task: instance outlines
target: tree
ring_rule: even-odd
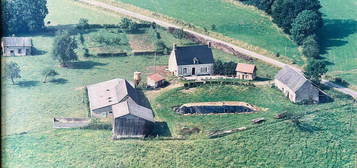
[[[6,63],[5,68],[5,74],[7,78],[11,79],[13,85],[15,85],[15,83],[14,79],[19,78],[21,78],[20,72],[21,72],[20,68],[17,63],[13,62],[8,62],[10,63]]]
[[[43,83],[46,83],[47,81],[47,79],[50,75],[52,77],[58,75],[60,75],[53,69],[48,68],[44,70],[43,69],[42,75],[44,76]]]
[[[295,19],[291,26],[292,26],[290,32],[294,41],[298,43],[297,44],[301,45],[306,37],[307,37],[315,33],[322,25],[322,19],[321,14],[315,11],[311,10],[305,10],[298,14],[298,15]]]
[[[271,13],[271,7],[274,1],[275,0],[239,0],[245,4],[250,5],[252,5],[258,8],[259,9],[264,11],[269,14]]]
[[[120,27],[127,32],[128,32],[132,33],[137,31],[139,27],[138,27],[137,23],[136,23],[130,19],[126,18],[123,18],[119,24]]]
[[[216,25],[214,24],[211,25],[211,30],[214,31],[216,30]]]
[[[214,74],[223,74],[223,68],[224,70],[223,66],[223,62],[220,60],[218,60],[214,62]]]
[[[88,19],[82,18],[81,19],[80,17],[79,22],[76,27],[79,29],[81,29],[81,30],[89,28],[89,23]]]
[[[52,54],[54,59],[59,61],[61,66],[64,67],[66,67],[68,62],[78,60],[78,57],[75,51],[75,50],[77,47],[77,43],[75,39],[71,37],[69,32],[67,31],[62,31],[55,33],[57,34],[54,40]]]
[[[320,83],[321,77],[323,75],[328,71],[326,64],[326,62],[310,58],[306,67],[305,68],[305,76],[313,82],[313,83],[318,84]]]
[[[312,10],[318,12],[318,11],[321,7],[319,0],[275,0],[271,8],[271,15],[273,19],[273,22],[283,29],[285,33],[290,33],[291,25],[294,21],[294,20],[298,15],[301,12],[305,10]]]
[[[10,34],[23,33],[42,31],[45,27],[44,19],[48,13],[48,10],[46,5],[47,1],[45,0],[6,0],[1,3],[2,7],[2,14],[3,18],[1,19],[5,34]]]
[[[302,45],[303,46],[303,50],[302,51],[305,56],[309,58],[318,58],[320,55],[320,51],[318,42],[315,40],[315,36],[313,35],[306,37]]]

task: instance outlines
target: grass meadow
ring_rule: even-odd
[[[323,56],[330,62],[328,74],[334,76],[343,78],[356,88],[357,88],[357,21],[357,2],[353,0],[346,0],[342,3],[338,3],[332,0],[321,0],[322,6],[323,6],[322,11],[324,15],[325,26],[322,29],[320,33],[322,38],[321,40],[322,48],[324,53]]]
[[[53,34],[32,34],[33,43],[38,51],[37,55],[25,57],[2,57],[1,63],[13,61],[20,65],[22,78],[17,80],[17,85],[13,85],[2,77],[2,102],[1,109],[2,143],[2,167],[102,167],[180,167],[184,168],[189,167],[318,167],[325,168],[344,167],[351,168],[355,167],[355,131],[356,105],[352,105],[352,99],[348,97],[331,90],[325,90],[335,101],[317,105],[303,106],[292,104],[277,90],[268,86],[254,87],[230,86],[203,86],[188,92],[183,92],[181,88],[171,90],[149,100],[155,113],[155,119],[167,124],[167,127],[158,127],[157,131],[161,137],[141,140],[129,140],[111,141],[111,129],[107,127],[90,127],[86,129],[52,129],[52,117],[87,117],[88,110],[84,100],[85,93],[83,86],[115,78],[122,78],[131,80],[134,71],[145,72],[143,78],[147,73],[147,67],[154,64],[154,55],[99,58],[101,57],[80,58],[71,68],[60,68],[57,62],[51,58],[51,45],[54,39]],[[250,114],[236,114],[201,116],[182,116],[173,112],[171,107],[192,101],[222,101],[224,100],[244,101],[266,109],[266,111]],[[54,24],[63,25],[78,23],[79,18],[86,17],[90,23],[117,23],[120,17],[96,11],[68,0],[64,0],[60,3],[55,0],[49,0],[48,5],[50,12],[48,19]],[[213,130],[237,128],[245,125],[251,129],[214,139],[207,139],[207,131]],[[188,136],[186,140],[168,140],[167,136],[177,137],[177,130],[184,126],[201,128],[201,133]],[[290,121],[285,121],[273,119],[274,115],[284,111],[293,112],[303,116],[300,120],[302,124],[298,127]],[[277,69],[257,61],[258,75],[262,77],[271,77],[276,73]],[[159,31],[162,39],[166,45],[191,43],[186,40],[179,40],[164,31]],[[50,79],[48,83],[42,83],[41,71],[47,67],[54,68],[60,75]],[[213,49],[215,58],[227,61],[243,62],[243,60]],[[257,117],[265,117],[268,121],[259,125],[250,124],[250,120]],[[156,65],[167,65],[168,55],[157,56]],[[89,38],[92,34],[86,33],[85,39]],[[131,46],[121,46],[126,49]]]
[[[220,0],[199,0],[195,1],[185,0],[176,1],[156,0],[115,0],[117,1],[130,4],[177,19],[196,26],[210,30],[212,25],[216,24],[216,30],[213,30],[224,35],[267,50],[273,53],[280,53],[280,55],[288,57],[297,64],[301,65],[305,64],[295,44],[287,38],[287,36],[278,30],[275,25],[271,22],[270,18],[248,8],[236,5]]]

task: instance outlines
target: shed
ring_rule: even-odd
[[[319,89],[313,85],[313,83],[307,79],[305,77],[301,72],[299,72],[288,66],[284,66],[284,68],[280,70],[276,76],[275,77],[275,86],[284,93],[285,96],[289,98],[292,102],[296,103],[311,102],[318,103],[319,101]]]
[[[247,80],[254,80],[256,77],[256,71],[257,69],[255,65],[254,64],[250,64],[238,63],[236,69],[236,77],[240,79]]]
[[[185,46],[181,46],[179,47],[174,44],[173,49],[170,55],[169,60],[169,71],[173,73],[174,75],[179,76],[202,75],[209,75],[213,74],[213,67],[214,61],[212,52],[211,48],[206,45]]]
[[[111,115],[112,115],[112,105],[120,103],[128,99],[128,98],[132,98],[134,101],[139,102],[138,96],[135,89],[133,87],[129,82],[123,79],[117,79],[110,80],[87,86],[88,97],[89,99],[89,104],[91,112],[91,116],[94,117],[100,118],[107,117]]]
[[[165,78],[161,75],[159,73],[155,73],[150,75],[147,77],[147,84],[149,87],[156,88],[163,86],[165,82]]]
[[[153,114],[152,110],[137,104],[133,99],[129,98],[123,102],[116,104],[112,106],[113,114],[113,130],[112,128],[113,135],[113,139],[130,138],[142,138],[150,133],[153,126],[154,120]]]
[[[32,39],[27,37],[3,37],[1,41],[2,54],[5,56],[22,56],[31,55],[32,47]]]

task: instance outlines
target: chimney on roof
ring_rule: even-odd
[[[173,43],[173,50],[176,50],[177,46],[177,44],[175,43]]]
[[[212,42],[210,41],[209,40],[207,44],[210,49],[212,46]]]
[[[134,72],[134,87],[136,88],[139,84],[141,80],[141,72]]]

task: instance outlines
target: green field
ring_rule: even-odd
[[[52,117],[87,117],[88,111],[84,102],[85,93],[83,86],[115,78],[122,78],[131,80],[134,71],[142,71],[144,77],[148,74],[147,67],[155,63],[153,55],[102,58],[98,57],[81,58],[70,68],[60,68],[57,62],[51,58],[51,45],[54,38],[51,33],[31,35],[34,45],[40,54],[26,57],[2,57],[2,64],[9,61],[17,62],[21,68],[22,78],[17,80],[18,84],[13,86],[9,80],[2,80],[2,96],[3,100],[1,108],[2,140],[2,166],[7,167],[109,167],[252,167],[318,167],[325,168],[344,167],[351,168],[355,167],[355,130],[356,106],[351,104],[352,99],[348,97],[331,90],[325,90],[334,98],[333,102],[316,105],[305,106],[292,104],[277,90],[268,86],[251,87],[233,86],[203,86],[188,92],[184,92],[179,88],[165,92],[158,97],[149,97],[155,114],[155,119],[166,123],[168,127],[156,127],[155,131],[160,133],[160,137],[142,140],[128,140],[112,141],[110,128],[95,125],[86,129],[52,129]],[[266,111],[250,114],[236,114],[197,116],[182,116],[172,112],[171,107],[192,101],[225,101],[243,101],[266,109]],[[50,12],[49,19],[54,24],[76,24],[79,18],[86,17],[90,23],[117,23],[120,17],[112,16],[65,0],[58,4],[56,0],[49,0],[48,5]],[[236,128],[242,125],[251,129],[214,139],[207,139],[207,131]],[[169,134],[176,138],[178,129],[184,126],[199,127],[201,133],[188,136],[186,140],[167,140]],[[290,120],[285,121],[273,119],[274,114],[287,111],[303,115],[300,126],[296,126]],[[276,73],[277,69],[260,62],[254,61],[258,68],[258,76],[270,78]],[[169,33],[159,29],[162,41],[168,46],[174,43],[181,45],[192,42],[176,39]],[[42,83],[41,71],[49,67],[54,68],[60,75],[52,79],[47,83]],[[225,61],[246,62],[231,55],[226,54],[221,51],[213,50],[215,59],[220,59]],[[252,125],[250,120],[257,117],[265,117],[268,121],[259,125]],[[157,56],[157,65],[167,65],[168,55]],[[78,11],[83,11],[68,20],[60,17],[69,15]],[[87,43],[94,32],[84,34]],[[121,48],[129,50],[131,48],[125,44]]]
[[[346,80],[357,88],[357,9],[357,2],[354,0],[346,0],[342,3],[338,3],[332,0],[321,0],[322,6],[323,6],[322,11],[324,15],[325,26],[321,29],[321,41],[322,47],[325,53],[323,56],[331,63],[329,66],[329,74],[334,76],[341,77]]]
[[[194,1],[186,0],[173,1],[161,0],[116,0],[118,1],[130,4],[159,13],[163,14],[168,16],[200,27],[210,29],[212,24],[215,24],[217,28],[215,31],[224,35],[270,51],[274,53],[280,53],[280,55],[285,55],[292,59],[297,64],[302,65],[304,62],[297,48],[298,47],[273,25],[269,18],[247,8],[238,6],[230,3],[225,2],[222,0],[198,0]]]

